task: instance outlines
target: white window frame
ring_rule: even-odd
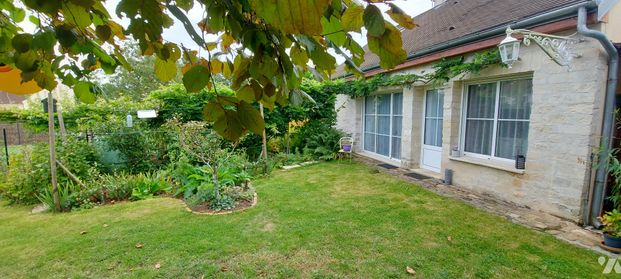
[[[495,156],[496,148],[498,121],[509,120],[507,119],[498,119],[499,108],[500,84],[504,81],[510,81],[530,79],[532,84],[533,79],[532,75],[523,75],[508,77],[489,79],[484,79],[472,81],[463,84],[462,93],[463,91],[461,105],[462,109],[461,113],[460,136],[459,148],[460,152],[460,156],[469,157],[499,162],[502,163],[515,164],[515,159],[509,159]],[[494,121],[492,135],[492,143],[490,155],[468,152],[465,151],[465,141],[467,121],[468,97],[470,93],[468,89],[472,85],[484,84],[486,83],[496,83],[494,117]],[[517,121],[530,122],[530,117],[528,120],[510,119],[512,121]],[[486,118],[479,118],[482,120],[490,120]],[[472,120],[478,118],[469,118]],[[531,92],[532,95],[535,92]]]
[[[401,162],[401,158],[396,158],[392,157],[392,138],[397,136],[392,136],[393,128],[393,116],[401,116],[402,128],[401,135],[397,137],[402,141],[403,133],[403,91],[393,91],[389,92],[373,94],[363,97],[362,125],[361,142],[361,148],[363,152],[367,153],[397,162]],[[375,117],[375,132],[369,134],[376,136],[375,140],[374,151],[369,151],[365,149],[365,134],[367,134],[366,129],[366,106],[367,98],[372,97],[376,97],[380,95],[386,95],[390,95],[390,112],[388,115],[384,114],[377,114],[377,102],[375,102],[375,114],[373,114]],[[388,135],[389,139],[389,149],[388,156],[381,154],[377,153],[377,146],[378,116],[389,116],[390,120],[390,130]],[[394,94],[402,94],[402,110],[401,114],[393,114],[394,106]],[[402,150],[403,146],[401,146],[401,151],[398,157],[402,157]],[[382,134],[378,135],[387,136]]]

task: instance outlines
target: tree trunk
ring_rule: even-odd
[[[60,197],[58,192],[56,162],[55,137],[54,121],[53,102],[53,95],[51,91],[48,91],[48,103],[47,101],[48,109],[48,132],[50,164],[50,168],[52,189],[52,194],[54,202],[55,209],[57,212],[61,211]]]
[[[220,189],[217,171],[218,171],[217,164],[218,163],[214,163],[212,169],[212,179],[214,183],[214,188],[216,199],[219,201],[221,198],[220,193]]]
[[[263,159],[265,164],[264,169],[264,174],[268,174],[269,170],[269,166],[267,158],[267,147],[266,132],[265,127],[262,132],[262,153],[261,155]],[[265,119],[264,116],[264,111],[263,106],[260,102],[259,104],[260,112],[263,119]]]

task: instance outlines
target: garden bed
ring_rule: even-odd
[[[186,208],[189,212],[200,215],[223,215],[238,212],[244,211],[255,206],[258,201],[257,194],[255,193],[252,200],[243,200],[239,201],[235,207],[231,209],[227,210],[215,210],[211,208],[210,204],[205,203],[192,207],[186,203],[185,204]]]

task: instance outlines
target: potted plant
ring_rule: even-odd
[[[613,210],[605,213],[600,219],[605,228],[603,230],[604,234],[604,245],[615,248],[621,248],[621,213],[618,209],[613,209]]]
[[[608,163],[605,167],[612,180],[610,184],[612,188],[611,195],[607,198],[613,203],[613,210],[604,213],[604,215],[599,218],[603,226],[604,244],[609,247],[616,248],[621,248],[621,169],[621,162],[617,159],[617,155],[620,149],[615,148],[608,152]]]

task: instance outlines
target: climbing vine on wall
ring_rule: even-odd
[[[475,54],[471,60],[467,61],[464,56],[447,59],[443,59],[433,65],[433,71],[425,74],[413,74],[387,75],[380,74],[367,79],[363,78],[352,80],[337,80],[324,83],[324,89],[341,94],[347,95],[353,98],[366,96],[376,91],[379,87],[388,86],[410,86],[416,82],[438,86],[443,84],[456,77],[463,76],[467,74],[476,74],[488,67],[494,65],[504,66],[497,49],[487,51]]]

